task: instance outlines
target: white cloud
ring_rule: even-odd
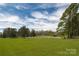
[[[60,18],[60,17],[52,15],[48,17],[49,22],[50,21],[54,21],[59,22]]]
[[[6,21],[11,22],[15,22],[19,21],[20,18],[18,16],[12,15],[6,14],[8,15],[4,14],[0,14],[0,21]]]
[[[40,12],[36,11],[31,14],[31,15],[36,18],[46,18],[48,17],[44,14]]]
[[[16,5],[16,7],[15,5],[16,9],[21,10],[26,9],[30,9],[30,7],[28,6]]]
[[[27,15],[25,18],[26,22],[34,22],[38,20],[38,19],[29,18]]]
[[[45,4],[41,4],[38,6],[44,9],[49,8],[55,5],[55,3],[43,3]]]
[[[69,6],[71,4],[69,3],[58,3],[54,5],[56,6],[55,7],[65,8]]]
[[[9,27],[18,28],[18,26],[22,26],[24,23],[23,22],[18,16],[6,14],[0,14],[0,28],[4,28]]]

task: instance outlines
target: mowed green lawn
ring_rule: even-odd
[[[67,56],[74,55],[79,55],[79,40],[77,39],[72,39],[68,40],[70,39],[66,39],[51,37],[37,37],[35,38],[0,38],[0,56],[58,56],[69,55]]]

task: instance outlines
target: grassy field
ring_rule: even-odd
[[[71,40],[67,39],[65,39],[67,40],[63,39],[56,37],[57,38],[53,37],[37,37],[35,38],[7,38],[3,39],[5,38],[0,38],[0,56],[61,56],[65,55],[66,57],[66,55],[70,56],[71,55],[75,56],[76,54],[76,56],[79,55],[79,40],[77,39],[69,39]]]

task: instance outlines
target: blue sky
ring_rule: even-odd
[[[47,30],[56,31],[57,26],[60,20],[60,18],[65,10],[70,4],[64,3],[1,3],[0,6],[0,31],[1,31],[5,28],[10,27],[19,29],[21,27],[25,25],[27,27],[31,29],[34,29],[38,31],[41,30],[45,30],[43,31]]]

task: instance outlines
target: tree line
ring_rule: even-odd
[[[15,28],[5,28],[1,34],[0,32],[0,37],[7,38],[12,37],[10,38],[19,37],[32,37],[36,36],[35,30],[33,28],[31,32],[29,29],[30,28],[27,28],[24,26],[22,27],[17,31],[17,29]]]
[[[55,36],[55,32],[49,31],[35,31],[34,29],[30,30],[31,29],[24,27],[26,26],[22,26],[18,31],[16,28],[6,28],[2,31],[4,32],[0,32],[0,37],[6,38],[10,38],[21,37],[29,37],[42,36]]]

